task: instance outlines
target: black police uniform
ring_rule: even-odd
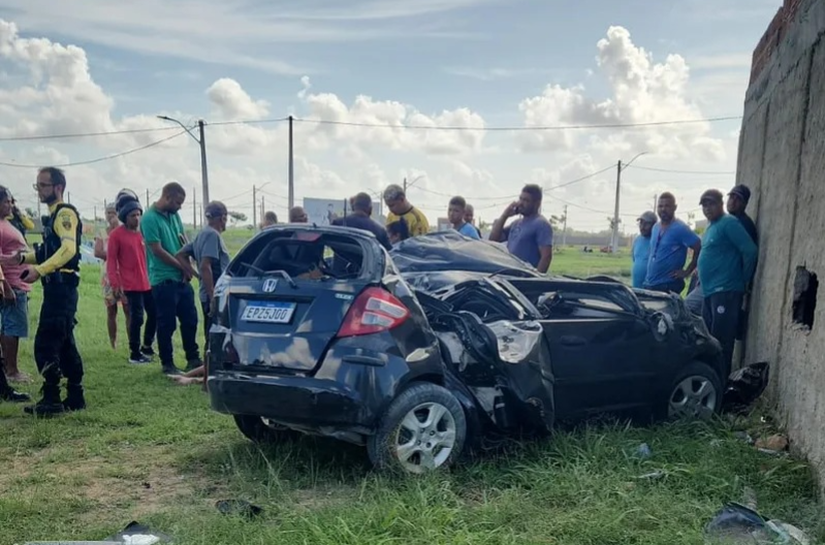
[[[81,251],[82,222],[76,208],[67,203],[57,203],[43,227],[43,244],[35,246],[36,262],[42,264],[60,250],[62,242],[60,235],[55,231],[55,224],[62,210],[69,209],[78,217],[75,235],[75,255],[55,271],[41,277],[43,297],[39,322],[34,342],[34,354],[38,369],[43,378],[42,399],[34,406],[26,408],[26,412],[41,415],[57,414],[67,410],[79,410],[85,408],[82,380],[84,372],[82,359],[76,347],[74,331],[78,301],[79,270]],[[67,379],[67,396],[61,403],[60,392],[61,376]]]

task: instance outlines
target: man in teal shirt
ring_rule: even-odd
[[[707,190],[700,199],[703,212],[709,223],[702,240],[702,249],[698,263],[699,280],[704,293],[703,318],[712,335],[719,341],[723,349],[723,384],[728,380],[743,297],[748,283],[753,276],[758,254],[757,247],[739,220],[735,217],[724,212],[723,193],[717,190]]]
[[[157,339],[163,374],[172,375],[181,374],[174,363],[172,338],[178,321],[180,321],[181,337],[187,360],[187,370],[201,366],[197,341],[198,315],[194,297],[194,290],[190,284],[194,271],[175,256],[186,242],[185,232],[178,212],[185,200],[185,191],[180,184],[173,182],[163,187],[161,198],[146,211],[141,220],[140,227],[147,249],[148,272],[156,308],[157,322]]]

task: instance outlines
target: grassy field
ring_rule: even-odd
[[[816,502],[816,489],[809,466],[791,458],[766,456],[733,436],[734,429],[748,429],[755,435],[766,430],[758,418],[635,428],[605,421],[557,433],[551,440],[508,445],[504,450],[467,463],[446,474],[420,479],[390,478],[370,472],[361,449],[334,442],[310,439],[263,450],[244,440],[229,417],[212,412],[200,387],[177,387],[159,372],[159,365],[129,367],[122,318],[119,350],[108,347],[97,269],[84,268],[78,327],[78,344],[86,362],[87,411],[43,421],[25,417],[18,405],[0,404],[0,465],[0,544],[11,544],[34,540],[101,540],[136,519],[176,538],[175,544],[447,544],[703,544],[702,527],[725,502],[741,501],[747,488],[754,490],[761,513],[805,528],[811,536],[825,541],[825,516]],[[570,251],[562,252],[553,263],[556,272],[583,275],[598,273],[620,274],[630,268],[627,259]],[[242,498],[265,509],[254,521],[218,513],[216,500]],[[25,372],[34,373],[30,341],[26,341],[20,359]],[[37,322],[41,290],[37,286],[31,302],[32,324]],[[633,452],[645,441],[654,455],[639,460]],[[662,477],[648,480],[639,476],[659,471]],[[35,395],[39,382],[22,388]]]

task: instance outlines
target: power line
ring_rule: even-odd
[[[186,133],[186,131],[181,131],[173,135],[160,140],[155,141],[145,145],[118,153],[111,155],[85,161],[71,162],[63,164],[51,165],[57,167],[64,167],[86,165],[101,162],[118,158],[148,149],[178,137]],[[20,168],[39,168],[43,165],[29,165],[13,163],[0,162],[0,165],[4,166]]]
[[[586,180],[596,176],[614,168],[614,165],[610,165],[600,170],[584,176],[570,181],[550,187],[545,187],[544,190],[550,191],[578,183]]]
[[[735,175],[736,171],[701,171],[679,170],[657,168],[631,165],[628,168],[658,172],[681,174],[704,175]]]
[[[82,133],[51,134],[45,135],[20,136],[0,137],[0,141],[5,141],[7,142],[14,141],[53,140],[103,136],[126,134],[132,134],[165,131],[176,130],[178,127],[169,127],[165,127],[134,129],[128,129],[109,131]]]
[[[591,129],[631,128],[657,126],[715,122],[737,120],[741,120],[743,116],[728,116],[697,119],[650,122],[601,124],[587,125],[530,126],[471,127],[465,126],[439,126],[357,122],[316,119],[293,118],[293,122],[360,127],[385,128],[415,130],[460,131],[505,132],[543,131],[558,130]]]
[[[520,132],[565,130],[640,128],[644,127],[719,122],[737,120],[741,120],[743,116],[722,116],[716,117],[648,122],[596,124],[588,125],[526,126],[508,126],[488,127],[409,125],[401,124],[356,122],[292,117],[293,122],[360,127],[417,130],[459,131],[508,132]],[[24,136],[10,136],[0,137],[1,142],[48,140],[59,140],[166,131],[174,130],[176,127],[160,126],[161,127],[126,129],[80,133],[65,133]],[[252,125],[278,123],[289,121],[289,116],[280,118],[222,121],[205,123],[206,126]]]
[[[284,122],[289,120],[289,117],[285,117],[281,118],[268,119],[256,120],[243,120],[229,121],[213,122],[205,123],[206,126],[219,126],[242,125],[267,124]],[[293,117],[293,121],[297,120]]]

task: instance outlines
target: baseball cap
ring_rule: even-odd
[[[721,203],[724,197],[721,191],[714,189],[709,189],[703,193],[698,204],[702,205],[707,202],[714,203]]]
[[[651,211],[646,211],[638,217],[636,221],[643,221],[648,223],[657,224],[658,219],[655,213]]]
[[[204,212],[205,216],[210,219],[219,217],[223,215],[228,213],[228,209],[222,202],[218,201],[210,201],[206,206]]]
[[[729,195],[734,195],[742,199],[742,200],[746,205],[749,200],[751,195],[751,191],[746,185],[742,184],[737,184],[729,193]]]

